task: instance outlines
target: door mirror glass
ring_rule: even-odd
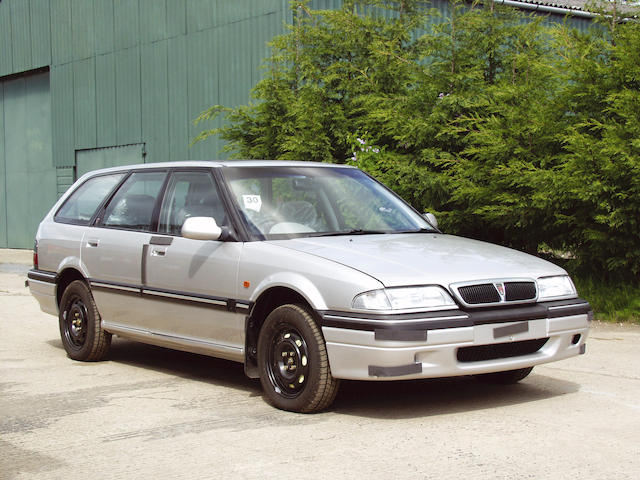
[[[438,222],[434,214],[427,212],[428,213],[424,213],[423,216],[433,227],[438,228]]]
[[[219,240],[222,235],[222,229],[217,224],[213,217],[189,217],[184,221],[181,232],[183,237],[196,240]]]

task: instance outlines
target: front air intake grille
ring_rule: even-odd
[[[460,287],[458,291],[463,300],[468,304],[473,305],[487,303],[495,303],[500,302],[500,296],[496,288],[493,284],[488,283],[486,284],[480,284]]]
[[[515,342],[467,347],[459,348],[457,352],[457,358],[459,362],[467,363],[515,357],[533,354],[542,348],[548,340],[548,338],[537,339]]]
[[[505,288],[505,299],[507,302],[512,301],[517,301],[534,299],[536,296],[536,287],[534,282],[505,282],[504,286]]]
[[[497,282],[461,286],[457,289],[460,296],[467,305],[481,306],[484,304],[492,304],[506,302],[520,302],[535,299],[537,294],[536,286],[534,282],[522,281],[503,282],[495,281]],[[500,297],[504,295],[504,300]]]

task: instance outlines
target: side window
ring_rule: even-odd
[[[129,177],[120,188],[107,206],[102,223],[102,226],[145,231],[151,230],[154,207],[166,176],[166,172],[136,172]]]
[[[69,223],[79,225],[88,225],[95,212],[98,207],[123,177],[124,173],[104,175],[91,178],[77,188],[58,211],[55,217],[55,221],[63,223]]]
[[[223,205],[218,193],[214,180],[209,172],[199,171],[174,172],[169,182],[161,208],[160,217],[159,232],[179,235],[184,221],[190,217],[213,217],[219,226],[227,225],[227,219]]]

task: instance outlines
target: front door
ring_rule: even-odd
[[[213,217],[219,226],[228,226],[228,219],[211,172],[207,170],[175,171],[170,178],[160,212],[158,234],[152,238],[146,253],[144,287],[144,297],[153,301],[154,318],[148,322],[156,335],[165,335],[167,339],[179,342],[193,350],[213,351],[218,356],[242,361],[244,345],[245,318],[248,312],[248,305],[236,302],[238,286],[237,281],[238,264],[243,244],[239,242],[205,241],[185,238],[180,235],[181,227],[187,217]]]

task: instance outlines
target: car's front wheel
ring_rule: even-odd
[[[325,343],[321,332],[309,311],[301,305],[287,304],[274,309],[266,319],[261,329],[258,344],[258,364],[261,382],[265,394],[269,402],[280,409],[305,413],[317,412],[326,408],[333,402],[340,382],[331,375]]]
[[[85,282],[77,280],[70,283],[65,289],[61,299],[59,311],[59,326],[63,345],[69,357],[75,360],[88,361],[98,361],[106,358],[111,342],[111,334],[101,328],[100,316],[89,288]]]

